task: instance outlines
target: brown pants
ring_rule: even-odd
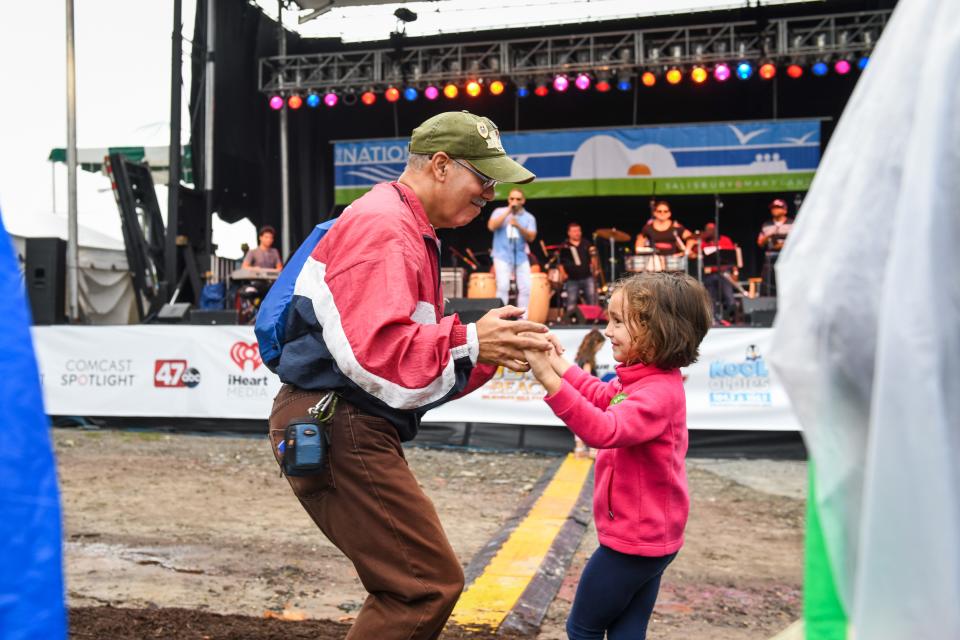
[[[461,565],[447,539],[433,505],[423,492],[408,466],[395,428],[388,421],[362,412],[340,398],[334,417],[327,427],[330,445],[325,471],[316,476],[287,478],[296,496],[323,533],[351,560],[368,595],[346,639],[350,640],[425,640],[438,638],[462,590],[464,578]],[[322,394],[284,385],[275,399],[269,423],[271,445],[275,455],[289,419],[305,416]]]

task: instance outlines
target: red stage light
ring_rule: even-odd
[[[287,103],[290,108],[295,110],[300,108],[302,106],[303,102],[302,98],[298,95],[291,95],[288,99]]]
[[[786,72],[789,77],[793,79],[797,79],[803,76],[804,70],[802,66],[797,64],[792,64],[787,67]]]
[[[389,87],[385,92],[385,99],[389,102],[393,103],[398,101],[400,97],[400,91],[395,87]]]
[[[776,66],[772,63],[767,62],[761,65],[758,71],[760,77],[765,80],[769,80],[775,77],[777,70]]]
[[[651,87],[655,85],[657,80],[656,76],[653,72],[647,71],[642,74],[641,79],[642,83],[647,87]]]
[[[605,93],[610,91],[611,87],[610,83],[606,80],[599,80],[595,85],[596,91]]]
[[[505,86],[503,82],[499,80],[493,80],[489,86],[489,90],[492,95],[499,95],[503,93],[505,89]]]
[[[367,106],[373,105],[376,102],[377,98],[376,94],[372,91],[365,91],[361,96],[361,103]]]
[[[534,90],[534,94],[539,97],[543,97],[549,94],[549,90],[546,86],[542,84],[538,84]]]
[[[450,84],[445,85],[443,89],[444,96],[449,99],[453,99],[458,96],[459,90],[457,86],[452,83],[448,83]]]
[[[471,97],[476,97],[480,95],[482,88],[478,81],[469,81],[466,85],[465,90],[467,94]]]

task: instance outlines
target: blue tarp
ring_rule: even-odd
[[[0,607],[0,640],[55,640],[66,638],[66,619],[62,571],[61,518],[57,476],[48,423],[44,410],[39,374],[30,333],[30,316],[10,239],[0,219],[0,299],[4,300],[3,312],[0,316],[0,333],[3,337],[3,347],[0,351],[0,442]]]

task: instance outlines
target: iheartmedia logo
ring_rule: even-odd
[[[253,372],[260,367],[262,362],[257,342],[249,343],[240,341],[233,344],[230,350],[230,355],[231,359],[241,370],[246,371],[248,362],[251,365],[250,368]]]
[[[155,360],[154,382],[154,386],[164,388],[180,387],[195,388],[200,382],[201,376],[197,369],[189,367],[186,360]]]

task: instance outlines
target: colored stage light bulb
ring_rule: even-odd
[[[577,75],[574,83],[577,89],[581,90],[581,91],[589,89],[591,85],[591,80],[590,75],[583,73]]]
[[[772,63],[767,62],[761,65],[758,71],[758,75],[765,80],[769,80],[775,77],[777,70],[776,66]]]
[[[365,91],[361,96],[361,101],[365,106],[369,106],[375,103],[377,98],[375,93],[372,91]]]
[[[279,110],[283,108],[284,102],[283,98],[277,95],[273,95],[269,100],[269,104],[270,108],[274,110]]]
[[[444,96],[449,99],[453,99],[457,97],[459,93],[459,88],[454,84],[451,83],[444,86],[443,91]]]
[[[415,101],[419,94],[418,90],[414,87],[406,87],[403,92],[403,96],[405,100],[410,101]]]
[[[713,73],[714,79],[720,82],[725,82],[730,78],[731,74],[731,70],[729,66],[725,63],[718,63],[714,68]]]
[[[534,90],[534,94],[539,97],[545,97],[550,92],[546,85],[540,84]]]
[[[522,85],[517,88],[517,96],[521,98],[525,98],[529,96],[530,92],[529,86]]]
[[[670,68],[665,75],[667,82],[674,85],[678,84],[682,79],[682,72],[677,68]]]
[[[606,80],[599,80],[595,85],[596,91],[604,93],[611,91],[611,87],[610,83]]]
[[[869,56],[863,56],[858,60],[857,65],[858,69],[862,71],[868,66],[869,60]]]
[[[816,76],[820,77],[825,76],[828,72],[829,68],[827,64],[822,61],[817,61],[812,67],[812,73]]]
[[[657,79],[655,74],[650,71],[646,71],[641,75],[641,80],[644,86],[649,87],[653,87],[656,83]]]
[[[465,89],[466,93],[471,97],[476,97],[480,95],[482,88],[479,82],[475,81],[470,81],[466,84]]]
[[[327,107],[331,108],[337,105],[339,101],[339,98],[337,94],[333,92],[329,92],[324,95],[323,102]]]
[[[695,66],[691,72],[691,78],[694,83],[701,84],[706,81],[708,75],[707,70],[700,66]]]
[[[617,85],[618,90],[624,92],[628,91],[632,89],[632,82],[628,79],[625,78],[618,80]]]
[[[438,99],[440,92],[439,88],[433,85],[425,87],[424,94],[425,98],[432,101]]]
[[[501,95],[505,89],[505,85],[502,81],[498,80],[493,80],[489,86],[489,90],[492,95]]]
[[[321,100],[319,94],[312,93],[307,96],[306,103],[308,107],[315,108],[320,104]]]
[[[802,66],[798,64],[790,64],[786,70],[787,76],[795,80],[803,76],[804,71]]]
[[[558,75],[554,78],[553,85],[554,89],[559,92],[564,92],[568,89],[569,85],[569,80],[566,76],[561,74],[562,75]]]
[[[747,80],[752,76],[753,72],[753,66],[748,62],[744,61],[739,63],[736,68],[736,73],[738,78],[742,80]]]
[[[303,103],[303,99],[298,95],[291,95],[288,99],[287,103],[290,108],[295,110],[300,108]]]
[[[834,67],[835,72],[840,75],[844,75],[848,74],[851,70],[852,66],[848,60],[844,59],[840,59],[835,62]]]

